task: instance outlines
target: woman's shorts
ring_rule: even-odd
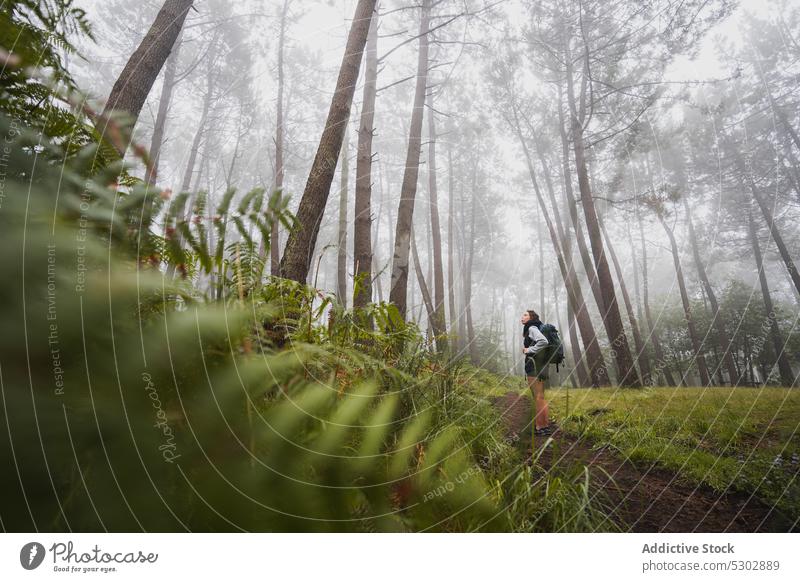
[[[546,380],[549,378],[548,371],[548,364],[543,362],[540,354],[532,356],[527,356],[525,360],[525,373],[527,377],[534,377],[540,380]]]

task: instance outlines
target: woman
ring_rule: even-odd
[[[534,433],[536,435],[549,435],[552,431],[549,420],[549,412],[548,405],[544,398],[544,381],[548,379],[546,355],[546,349],[549,343],[546,337],[541,333],[540,328],[542,324],[538,314],[533,310],[527,310],[522,314],[521,321],[524,327],[523,332],[523,340],[524,346],[522,351],[525,355],[525,369],[528,385],[532,392],[536,411]]]

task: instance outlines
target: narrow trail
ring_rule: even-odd
[[[739,492],[720,493],[707,486],[686,484],[677,473],[652,465],[635,464],[604,446],[595,449],[593,443],[558,430],[552,436],[552,442],[543,450],[547,437],[536,437],[537,451],[542,451],[538,462],[546,469],[569,466],[576,464],[589,466],[594,490],[610,504],[607,510],[624,531],[639,532],[708,532],[712,533],[743,532],[788,532],[793,525],[758,499]],[[527,395],[508,392],[504,396],[495,398],[493,403],[500,414],[506,428],[507,436],[520,443],[525,443],[526,458],[530,458],[531,401]]]

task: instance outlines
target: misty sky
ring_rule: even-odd
[[[479,208],[479,212],[495,212],[495,235],[506,243],[492,248],[493,255],[472,275],[477,286],[487,283],[501,290],[530,281],[530,299],[509,296],[509,308],[504,316],[508,334],[515,333],[520,310],[532,305],[538,293],[538,273],[531,265],[531,258],[537,251],[538,237],[543,237],[546,260],[546,285],[550,290],[559,276],[546,230],[537,228],[537,211],[530,188],[517,178],[525,172],[516,140],[495,123],[492,131],[495,145],[490,189],[503,200],[501,208]],[[302,110],[305,126],[293,136],[296,142],[289,145],[290,155],[299,153],[305,158],[297,160],[294,168],[287,168],[287,188],[293,195],[295,205],[301,195],[313,146],[317,142],[340,61],[355,1],[300,2],[299,19],[290,26],[288,52],[303,48],[306,54],[315,54],[317,73],[307,68],[287,68],[288,83],[305,88],[320,105],[314,110]],[[97,97],[104,96],[133,48],[127,44],[110,42],[119,26],[133,29],[153,19],[154,6],[141,14],[141,23],[124,23],[104,11],[102,0],[81,0],[97,32],[98,44],[82,43],[81,50],[91,63],[75,63],[79,83]],[[250,32],[244,43],[261,42],[266,48],[264,54],[253,54],[252,84],[262,116],[255,120],[267,137],[275,124],[270,116],[276,92],[274,69],[274,39],[276,2],[237,2],[233,18]],[[716,56],[720,39],[740,48],[738,29],[751,13],[763,17],[768,9],[777,10],[777,2],[766,7],[758,0],[743,0],[730,18],[715,26],[702,42],[696,59],[679,57],[666,73],[667,81],[704,81],[729,75]],[[413,80],[378,95],[376,119],[377,135],[376,151],[388,143],[400,151],[408,137],[393,120],[390,131],[383,131],[388,117],[410,115]],[[647,233],[652,247],[650,276],[653,294],[658,301],[676,301],[674,273],[662,232]],[[390,55],[379,74],[379,88],[412,75],[418,45],[409,43]],[[382,22],[378,54],[382,55],[416,31],[413,17],[397,18],[393,16]],[[481,51],[473,50],[458,66],[453,74],[481,86]],[[733,264],[717,266],[711,277],[736,278],[755,284],[754,269]],[[178,149],[168,160],[162,174],[165,181],[173,184],[180,179],[186,148]],[[332,191],[318,248],[333,241],[332,224],[336,219],[331,203],[335,203],[338,175]],[[497,300],[478,292],[474,298],[477,320],[485,322],[495,312]],[[184,90],[173,115],[178,118],[194,115],[199,104]],[[524,22],[526,12],[520,0],[510,0],[502,4],[512,23]],[[396,173],[386,176],[384,196],[394,206],[399,196],[399,183]],[[265,181],[270,180],[270,169],[252,151],[242,164],[258,168],[254,171]],[[332,252],[323,263],[321,285],[333,289]],[[389,219],[384,213],[380,244],[384,262],[388,259]],[[459,30],[468,25],[470,38],[479,42],[483,28],[494,23],[454,24]],[[189,141],[190,126],[179,122],[173,125],[174,139]],[[150,105],[140,125],[150,124],[157,87],[150,96]],[[355,133],[361,88],[357,88],[351,133]],[[426,196],[418,195],[416,214],[427,213]],[[420,172],[420,190],[425,190],[425,169]],[[535,71],[519,74],[534,83]],[[620,246],[624,266],[628,264],[625,247]],[[391,156],[383,156],[391,173]],[[703,85],[698,85],[699,96],[703,96]],[[267,10],[269,18],[258,15]]]

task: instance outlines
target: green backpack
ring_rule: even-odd
[[[553,324],[544,323],[539,329],[548,341],[548,345],[545,349],[545,361],[549,364],[555,364],[557,373],[560,365],[565,359],[564,347],[559,335],[557,328]]]

